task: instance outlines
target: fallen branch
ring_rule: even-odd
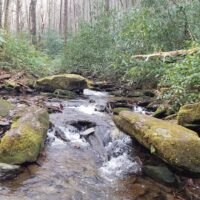
[[[184,50],[179,50],[167,52],[159,52],[147,55],[136,55],[131,57],[132,60],[136,59],[148,61],[151,59],[155,58],[159,58],[165,60],[166,57],[174,57],[181,56],[190,55],[195,53],[199,51],[199,48],[192,48],[194,49]]]
[[[3,74],[5,75],[0,75],[0,81],[3,80],[11,78],[11,75],[9,74]]]

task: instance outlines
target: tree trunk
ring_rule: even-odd
[[[37,32],[36,19],[36,10],[37,0],[31,0],[29,9],[30,11],[29,10],[30,19],[29,17],[30,21],[29,19],[30,27],[30,32],[31,36],[32,44],[36,45],[37,44],[37,40],[36,36]]]
[[[0,30],[2,27],[2,15],[3,11],[2,6],[3,8],[3,4],[2,0],[0,0]]]
[[[68,26],[68,0],[64,0],[64,18],[63,22],[64,32],[64,36],[65,44],[67,42],[67,38]]]
[[[9,12],[10,0],[5,0],[5,5],[4,3],[5,7],[4,22],[4,28],[7,32],[9,29]]]
[[[20,0],[17,0],[16,5],[16,26],[17,32],[18,34],[21,30],[20,25],[20,16],[21,8],[21,4]]]
[[[59,33],[62,34],[62,25],[63,11],[63,0],[60,0],[60,14],[59,27]]]
[[[109,0],[105,0],[105,3],[104,8],[106,12],[109,12],[110,8],[110,4]]]

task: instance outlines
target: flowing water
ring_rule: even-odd
[[[104,112],[100,112],[100,108],[104,108],[109,97],[108,93],[85,90],[84,95],[88,98],[68,101],[52,100],[47,103],[55,105],[62,103],[64,108],[62,113],[51,114],[50,119],[53,125],[49,132],[45,148],[41,155],[37,164],[33,164],[26,166],[23,172],[13,180],[0,182],[0,199],[5,200],[81,200],[83,199],[88,200],[108,200],[155,199],[159,199],[157,193],[164,190],[168,194],[171,190],[162,186],[158,186],[153,182],[140,177],[141,171],[141,164],[138,160],[135,154],[134,144],[130,137],[125,135],[117,129],[112,120],[112,116]],[[135,108],[135,111],[142,112],[141,108]],[[147,194],[141,198],[138,197]]]

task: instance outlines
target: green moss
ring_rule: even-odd
[[[166,121],[161,120],[148,116],[143,115],[136,113],[125,111],[120,112],[119,116],[115,116],[114,119],[115,122],[120,129],[136,139],[143,145],[150,150],[152,145],[155,149],[155,154],[161,158],[168,163],[177,167],[183,168],[188,170],[192,172],[200,173],[200,156],[199,152],[200,146],[200,139],[196,133],[190,130],[178,125],[172,124]]]
[[[200,122],[200,103],[195,103],[197,104],[189,104],[184,106],[180,108],[180,110],[178,114],[178,122],[180,125],[196,123],[196,122]]]
[[[57,97],[62,98],[72,99],[76,98],[77,94],[76,96],[75,92],[67,90],[64,90],[59,89],[55,90],[53,94]]]
[[[117,107],[119,108],[114,108],[113,111],[114,114],[118,115],[120,112],[125,111],[131,111],[131,109],[122,107]]]
[[[37,89],[42,91],[53,92],[58,89],[67,90],[82,90],[86,88],[87,88],[87,82],[85,78],[79,75],[73,74],[60,74],[62,75],[57,75],[43,78],[36,81],[36,87]]]
[[[20,88],[20,87],[15,81],[11,80],[7,80],[3,83],[5,83],[5,87],[7,88],[14,89]]]
[[[0,145],[0,162],[2,162],[10,164],[21,164],[25,162],[32,162],[36,160],[41,149],[43,147],[49,124],[48,118],[48,114],[45,110],[37,108],[36,108],[30,110],[30,108],[22,117],[18,119],[13,123],[10,131],[6,132],[5,136],[2,139]]]
[[[3,117],[7,117],[5,116],[9,115],[10,110],[14,109],[13,108],[13,105],[9,102],[5,100],[1,99],[0,100],[0,116]]]
[[[164,108],[158,107],[156,111],[153,113],[153,117],[160,118],[162,118],[166,116],[166,113],[168,111]]]

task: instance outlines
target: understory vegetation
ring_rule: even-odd
[[[1,31],[0,38],[0,64],[1,68],[18,69],[25,69],[32,72],[36,72],[40,75],[45,74],[68,72],[80,73],[80,74],[94,78],[112,81],[118,83],[125,83],[134,88],[166,88],[165,92],[161,97],[170,103],[176,111],[183,104],[199,101],[200,97],[200,53],[198,52],[192,55],[186,55],[178,57],[146,59],[133,59],[134,55],[146,54],[147,55],[156,52],[164,52],[182,49],[200,48],[200,2],[196,0],[189,1],[185,0],[178,1],[168,0],[143,0],[140,4],[125,14],[120,14],[111,9],[109,12],[103,12],[99,15],[90,23],[82,22],[76,34],[71,34],[64,47],[64,39],[56,32],[48,30],[41,36],[37,48],[30,44],[28,35],[24,34],[17,35],[7,34]]]
[[[69,40],[66,46],[62,66],[63,70],[72,71],[76,71],[84,75],[91,74],[98,79],[102,78],[120,83],[121,82],[126,83],[135,88],[149,88],[166,87],[166,91],[161,97],[173,105],[175,110],[185,103],[197,102],[200,98],[199,92],[200,86],[200,53],[192,55],[176,57],[172,57],[164,59],[158,58],[146,61],[132,58],[134,55],[149,54],[156,52],[164,52],[182,49],[190,49],[194,47],[199,48],[200,36],[200,2],[197,0],[190,1],[183,0],[178,2],[169,0],[144,0],[140,5],[124,15],[119,15],[113,11],[108,14],[103,14],[97,17],[95,21],[91,24],[83,24],[76,35]]]

